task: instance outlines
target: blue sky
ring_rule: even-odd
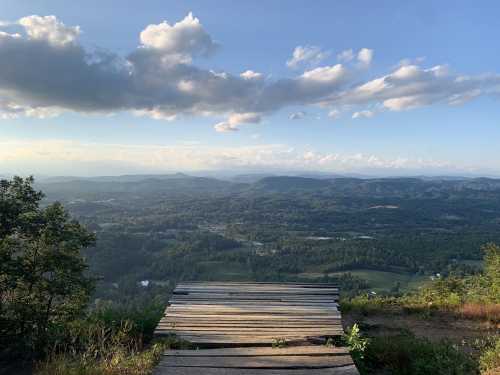
[[[0,10],[0,173],[72,174],[83,175],[207,170],[280,171],[306,170],[382,175],[449,174],[500,175],[500,54],[497,47],[500,31],[497,19],[500,9],[498,1],[415,1],[268,1],[264,2],[206,1],[85,1],[83,6],[69,5],[67,1],[1,1]]]

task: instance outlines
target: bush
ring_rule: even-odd
[[[486,349],[482,354],[479,361],[480,364],[481,374],[488,375],[494,375],[500,373],[500,337],[497,337],[495,341],[491,347]]]
[[[365,373],[382,370],[394,375],[426,375],[430,374],[451,375],[470,375],[478,373],[477,365],[473,359],[468,355],[460,351],[457,347],[446,341],[434,343],[422,338],[418,338],[409,333],[400,335],[376,337],[372,339],[365,352],[365,358],[361,367],[367,370]]]
[[[369,340],[361,336],[359,328],[357,324],[354,324],[351,328],[347,330],[346,334],[344,334],[343,339],[354,359],[358,361],[364,359],[364,354],[369,343]]]
[[[189,347],[186,343],[178,340],[174,337],[169,337],[151,342],[154,329],[161,317],[163,309],[155,305],[151,305],[138,309],[131,309],[111,307],[102,307],[92,313],[85,319],[73,321],[64,332],[59,332],[55,343],[48,358],[37,364],[35,374],[40,375],[143,375],[149,374],[160,358],[164,350],[174,348],[185,348]]]
[[[129,352],[118,347],[114,348],[110,348],[105,357],[99,360],[93,359],[89,359],[84,356],[73,356],[66,354],[61,354],[53,356],[46,361],[38,364],[34,374],[39,375],[148,375],[160,359],[166,347],[162,342],[154,344],[147,350],[140,352]]]

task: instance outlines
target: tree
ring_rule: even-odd
[[[82,312],[93,289],[94,280],[86,274],[87,266],[80,252],[83,248],[94,245],[95,237],[76,221],[71,219],[60,203],[51,204],[44,208],[39,207],[44,194],[33,189],[33,177],[24,179],[14,176],[13,180],[0,180],[0,349],[21,349],[35,355],[42,355],[52,336]]]
[[[485,254],[484,259],[484,271],[483,282],[487,289],[487,294],[489,298],[491,303],[500,303],[500,246],[492,243],[484,245],[482,249]]]

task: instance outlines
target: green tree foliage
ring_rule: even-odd
[[[49,342],[52,333],[58,331],[82,312],[93,289],[93,280],[86,275],[86,265],[80,253],[81,249],[94,244],[94,236],[76,221],[71,220],[61,204],[57,202],[41,209],[40,204],[43,194],[33,189],[33,178],[14,177],[13,180],[0,180],[0,352],[13,354],[17,348],[29,354],[38,355],[43,353]]]
[[[493,303],[500,303],[500,246],[491,243],[484,246],[483,250],[485,254],[484,259],[485,264],[484,268],[483,283],[487,291],[486,293],[489,299]]]

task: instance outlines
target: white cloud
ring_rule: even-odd
[[[350,90],[344,92],[340,97],[336,97],[332,105],[340,102],[350,105],[362,105],[371,104],[380,105],[392,111],[400,111],[438,104],[460,105],[483,95],[495,95],[500,87],[500,74],[489,74],[474,76],[463,76],[452,74],[447,66],[440,65],[425,69],[416,65],[405,65],[399,67],[389,74],[381,77],[375,78]]]
[[[364,118],[369,118],[373,117],[375,113],[373,111],[367,110],[361,110],[363,111],[358,111],[354,113],[353,113],[352,117],[353,119]]]
[[[328,116],[329,118],[334,119],[338,119],[340,117],[341,113],[338,109],[333,109],[329,111]]]
[[[347,49],[337,54],[337,57],[338,61],[343,62],[350,62],[354,57],[354,53],[352,49]]]
[[[262,79],[263,76],[262,73],[255,72],[251,70],[247,70],[239,75],[241,77],[246,80],[257,80]]]
[[[298,120],[302,119],[306,116],[306,112],[302,111],[297,111],[299,112],[295,112],[289,115],[289,119],[292,120]]]
[[[306,80],[322,82],[333,82],[338,81],[346,77],[346,70],[341,63],[336,65],[320,67],[307,71],[303,73],[302,78]]]
[[[96,174],[109,173],[110,166],[122,173],[141,171],[176,171],[232,169],[243,169],[318,170],[336,172],[351,172],[382,171],[388,174],[408,173],[408,171],[444,171],[449,172],[457,168],[449,162],[430,159],[414,159],[403,156],[387,158],[372,154],[355,153],[322,152],[311,149],[303,151],[281,144],[268,144],[251,146],[225,147],[208,146],[202,144],[164,145],[84,143],[57,139],[51,140],[17,141],[13,140],[0,142],[0,168],[5,171],[10,170],[51,174],[74,174],[78,168]],[[462,170],[476,167],[462,166]]]
[[[321,48],[316,46],[298,46],[294,49],[291,59],[287,60],[286,65],[290,68],[296,68],[302,65],[317,65],[322,61],[329,56],[329,53],[321,50]]]
[[[239,125],[243,124],[256,123],[260,123],[261,119],[261,115],[257,113],[236,113],[230,115],[226,121],[221,122],[214,125],[214,129],[218,132],[228,132],[235,131],[239,130]]]
[[[65,25],[54,16],[47,16],[43,17],[35,15],[20,18],[18,22],[21,26],[23,26],[29,38],[37,40],[45,40],[55,45],[64,45],[74,43],[77,39],[80,33],[80,29],[78,26],[74,27],[69,27]]]
[[[413,95],[415,96],[407,96],[395,98],[388,99],[383,102],[383,106],[389,110],[398,111],[416,108],[426,105],[428,102],[425,96]]]
[[[358,53],[357,58],[361,65],[362,64],[364,66],[368,66],[371,64],[373,57],[374,52],[373,51],[372,49],[364,48],[362,48]]]
[[[159,24],[152,24],[147,26],[140,34],[140,39],[143,46],[147,48],[152,48],[159,51],[166,56],[175,61],[184,62],[190,62],[192,57],[198,55],[207,56],[213,53],[217,47],[208,33],[205,31],[198,18],[194,17],[190,12],[184,19],[176,23],[172,27],[166,20]]]
[[[468,76],[453,73],[445,64],[423,69],[416,60],[399,66],[388,74],[371,78],[358,84],[360,69],[366,69],[372,60],[374,51],[364,48],[357,53],[358,64],[338,64],[309,68],[303,74],[288,78],[264,79],[264,74],[249,70],[237,75],[198,67],[193,64],[193,57],[210,55],[218,47],[198,19],[189,13],[184,19],[171,25],[166,22],[147,26],[140,35],[141,45],[126,56],[100,50],[92,52],[85,49],[78,40],[80,29],[76,26],[67,26],[53,16],[31,16],[22,18],[19,22],[24,28],[23,34],[11,34],[0,31],[0,117],[32,116],[47,117],[66,111],[106,114],[127,111],[161,120],[173,120],[183,116],[229,116],[228,120],[218,123],[215,128],[219,131],[234,131],[241,124],[259,122],[262,117],[287,107],[316,106],[323,108],[350,108],[361,113],[360,108],[382,108],[397,111],[438,104],[459,105],[483,96],[497,96],[500,92],[500,74],[483,74]],[[326,54],[316,47],[302,47],[294,55],[296,64],[309,64],[321,61]],[[254,118],[240,119],[234,114],[253,114]]]

